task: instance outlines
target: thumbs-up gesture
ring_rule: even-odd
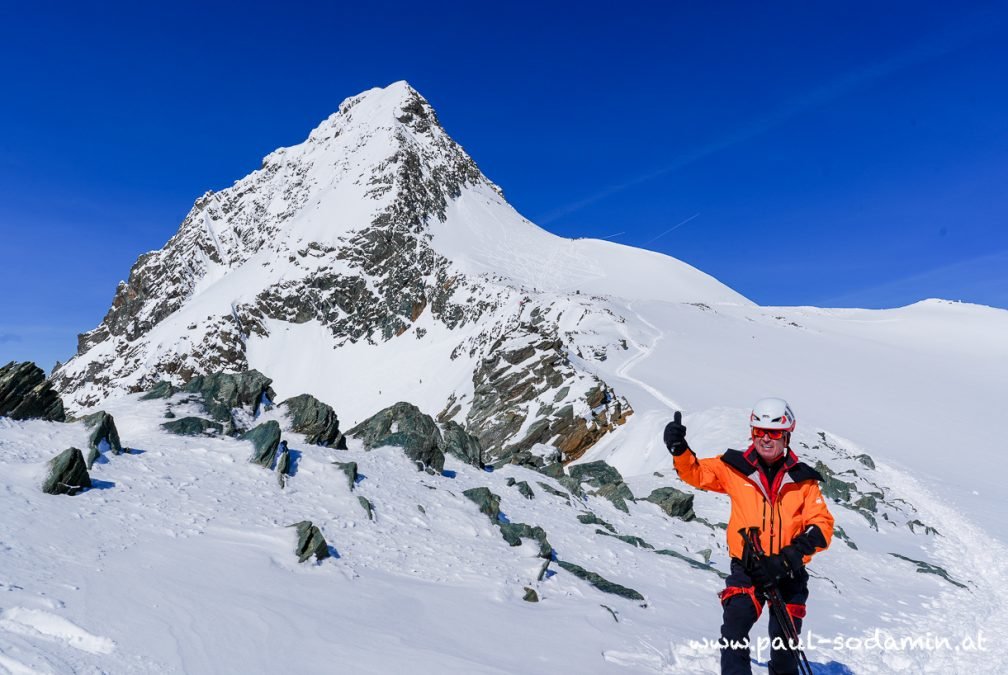
[[[688,450],[688,445],[686,441],[686,428],[682,423],[682,415],[681,411],[675,411],[673,420],[666,425],[664,432],[664,441],[666,446],[673,456],[677,456]]]

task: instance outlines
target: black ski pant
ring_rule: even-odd
[[[753,583],[739,560],[731,559],[731,574],[726,578],[726,588],[721,594],[723,609],[721,664],[722,675],[751,675],[750,650],[748,645],[749,633],[766,604],[764,595],[753,588]],[[796,652],[788,648],[788,639],[770,609],[769,622],[769,637],[771,641],[770,673],[782,675],[796,673],[798,668]],[[793,577],[782,580],[779,584],[779,588],[797,629],[800,634],[808,592],[808,573],[803,569]],[[783,649],[773,649],[774,645],[783,646]]]

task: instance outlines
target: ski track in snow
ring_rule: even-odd
[[[909,651],[898,649],[827,651],[830,656],[840,660],[817,661],[818,651],[809,651],[814,673],[971,673],[988,671],[991,663],[1004,663],[1008,656],[1008,647],[1000,639],[1008,633],[1008,606],[1004,589],[1008,587],[1008,568],[1002,562],[1008,558],[1008,549],[906,473],[880,462],[877,467],[890,489],[917,506],[922,518],[944,535],[937,538],[933,553],[954,578],[969,579],[969,596],[953,588],[940,591],[929,604],[929,610],[918,614],[895,611],[895,623],[911,630],[888,630],[884,623],[862,633],[854,626],[845,626],[844,638],[871,638],[877,629],[882,637],[930,636],[950,639],[949,649]],[[666,333],[637,312],[627,302],[626,309],[634,313],[640,323],[654,331],[655,337],[649,346],[632,338],[625,324],[621,324],[620,333],[638,350],[615,370],[616,377],[639,387],[671,410],[682,409],[654,387],[630,373],[652,354]],[[672,651],[665,653],[642,641],[642,649],[636,652],[606,651],[603,656],[607,662],[650,672],[686,672],[690,666],[681,660]],[[986,651],[962,648],[958,645],[960,638],[975,638],[986,636]],[[754,639],[761,635],[761,621],[751,632]],[[663,419],[653,425],[659,435]],[[810,602],[815,607],[815,581]],[[620,383],[610,378],[617,391],[621,391]],[[649,412],[646,423],[651,425],[653,415]],[[836,538],[832,547],[843,546]]]
[[[629,371],[635,367],[642,361],[651,355],[661,340],[665,337],[665,333],[638,313],[634,312],[635,316],[645,325],[656,333],[651,345],[647,346],[641,344],[632,338],[625,322],[620,325],[620,329],[626,340],[633,343],[638,350],[638,354],[630,358],[615,371],[620,378],[634,383],[649,393],[657,400],[673,411],[681,410],[681,406],[654,387],[647,383],[630,375]],[[625,307],[630,311],[634,311],[629,303]]]

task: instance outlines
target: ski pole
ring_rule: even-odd
[[[770,584],[760,590],[766,594],[773,614],[797,656],[798,667],[801,675],[814,675],[811,666],[804,652],[800,647],[799,634],[797,629],[783,599],[778,586],[774,584]],[[759,539],[759,527],[751,527],[738,530],[757,565],[762,564],[765,558]]]

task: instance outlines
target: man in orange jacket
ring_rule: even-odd
[[[751,673],[748,635],[763,609],[765,594],[760,590],[774,584],[779,588],[796,628],[800,632],[808,594],[806,565],[814,554],[827,548],[832,538],[834,520],[827,507],[818,483],[823,480],[818,472],[798,460],[789,445],[796,418],[787,403],[780,398],[765,398],[756,403],[750,415],[751,443],[745,452],[728,449],[721,457],[698,459],[686,442],[686,430],[679,411],[665,428],[664,440],[674,459],[674,466],[681,479],[694,487],[727,494],[731,500],[731,512],[727,529],[727,540],[731,561],[731,572],[720,595],[723,608],[721,667],[723,675]],[[771,642],[770,674],[797,673],[796,652],[772,646],[788,645],[782,629],[771,612],[769,627]],[[766,555],[761,565],[750,563],[739,529],[759,527],[761,546]]]

